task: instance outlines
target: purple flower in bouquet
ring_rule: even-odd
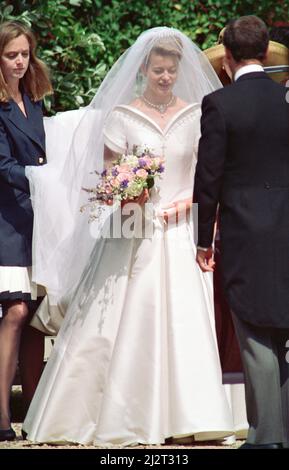
[[[120,202],[126,200],[137,198],[146,188],[151,189],[154,185],[155,179],[161,176],[164,170],[164,160],[160,157],[155,155],[147,148],[142,153],[138,153],[136,145],[131,153],[123,154],[118,159],[113,162],[111,167],[105,169],[102,173],[98,173],[99,179],[95,187],[91,188],[82,188],[90,194],[88,204],[81,207],[81,212],[88,206],[92,212],[99,207],[100,204],[106,204],[110,201],[115,200]],[[98,218],[91,214],[91,220]]]

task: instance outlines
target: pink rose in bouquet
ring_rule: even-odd
[[[83,188],[89,195],[89,199],[86,205],[81,207],[82,212],[87,206],[93,212],[100,204],[107,204],[116,201],[120,202],[126,200],[132,200],[140,196],[144,189],[149,189],[153,187],[156,178],[160,177],[164,170],[164,160],[160,157],[153,154],[147,147],[143,151],[139,151],[137,146],[134,146],[132,153],[127,153],[120,156],[114,161],[110,167],[104,170],[101,174],[95,172],[98,176],[98,180],[94,188]],[[92,219],[96,218],[92,215]]]

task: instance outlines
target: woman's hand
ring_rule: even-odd
[[[145,188],[139,196],[135,198],[123,200],[121,203],[121,207],[123,208],[126,204],[130,203],[134,203],[139,205],[142,206],[148,201],[149,197],[149,192],[147,188]]]
[[[148,189],[144,189],[140,195],[138,197],[124,200],[121,201],[121,208],[123,208],[126,204],[130,203],[134,203],[139,205],[142,206],[148,201],[149,197],[149,193]],[[109,200],[105,201],[106,205],[112,206],[114,204],[114,200],[112,199],[107,199]]]
[[[192,206],[192,200],[190,197],[189,199],[185,199],[173,202],[167,206],[163,207],[162,208],[158,213],[157,215],[163,217],[165,223],[167,224],[170,222],[176,223],[180,220],[188,215]]]

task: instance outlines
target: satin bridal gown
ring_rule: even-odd
[[[71,301],[53,350],[45,369],[23,426],[30,440],[38,442],[75,442],[85,444],[106,445],[161,444],[167,437],[194,435],[196,440],[222,438],[233,434],[236,428],[230,398],[223,385],[215,333],[212,276],[202,273],[196,263],[193,220],[184,217],[178,226],[165,226],[156,211],[174,201],[191,197],[200,131],[200,106],[193,103],[177,113],[164,130],[142,112],[130,106],[117,106],[109,118],[104,132],[106,145],[115,152],[121,153],[135,145],[144,145],[165,158],[165,171],[152,190],[150,200],[155,208],[153,236],[149,238],[104,238],[98,241]],[[244,416],[238,417],[238,428],[243,426]]]

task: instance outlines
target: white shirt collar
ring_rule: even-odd
[[[258,64],[250,64],[246,65],[237,70],[237,71],[234,77],[234,81],[236,81],[243,75],[248,73],[257,72],[264,72],[264,70],[262,66]]]

